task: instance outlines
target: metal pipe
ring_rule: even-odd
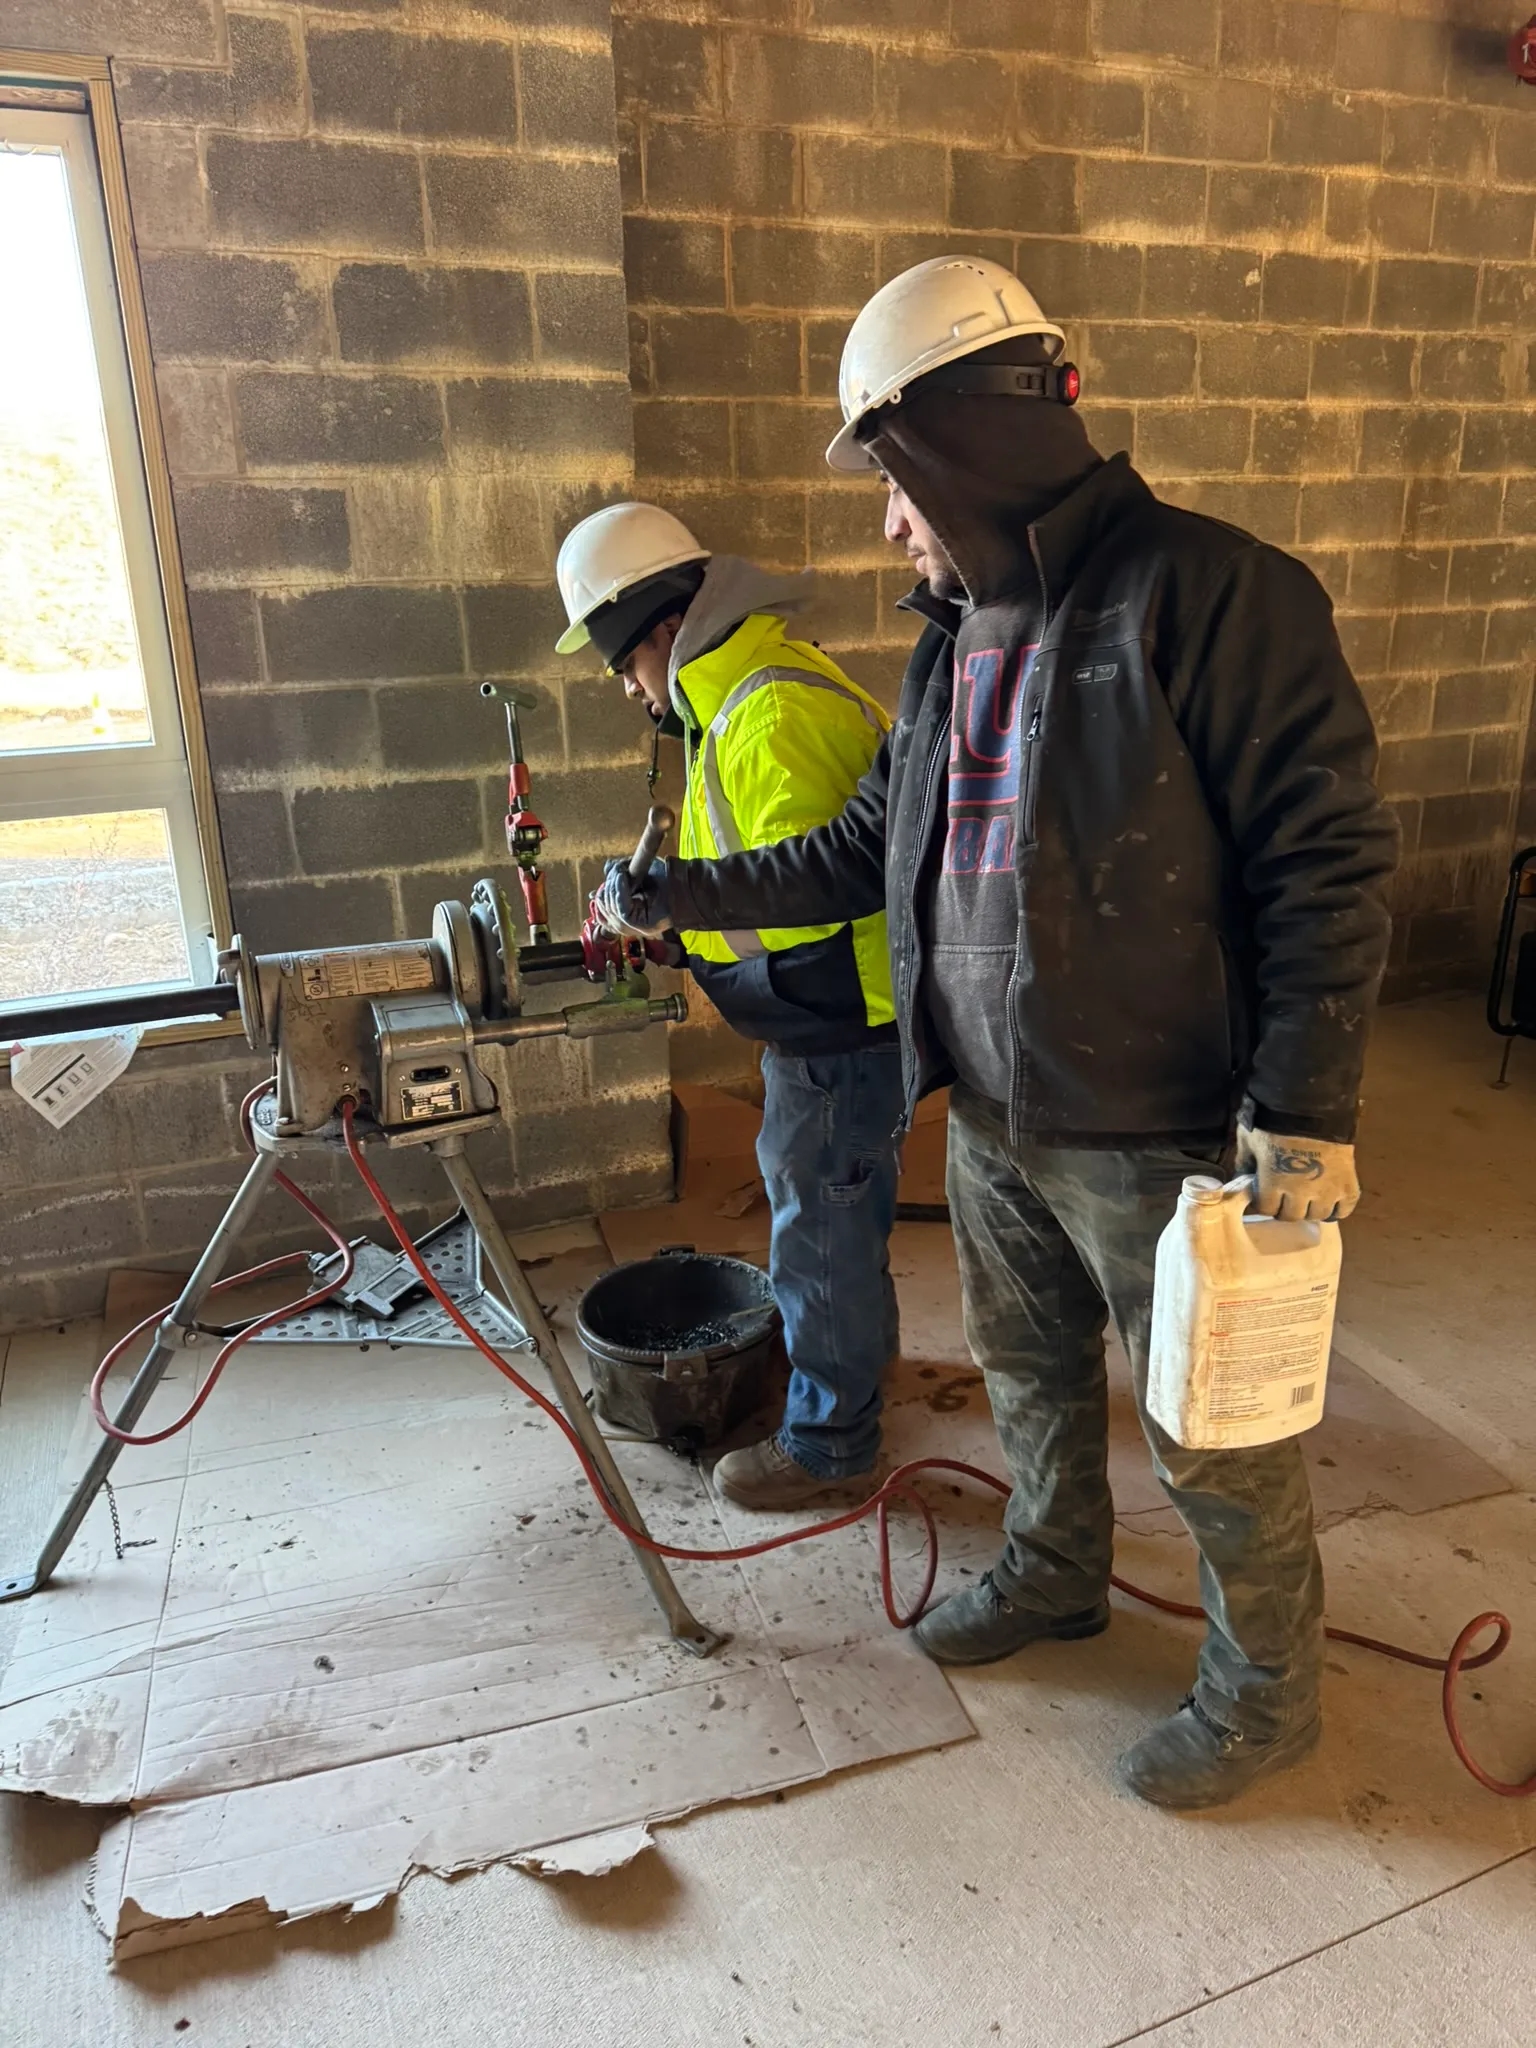
[[[239,991],[232,983],[220,982],[211,985],[115,996],[79,1002],[60,1002],[21,1010],[0,1012],[0,1041],[8,1044],[14,1041],[77,1032],[111,1030],[125,1025],[229,1015],[239,1008]]]
[[[599,1472],[612,1502],[633,1528],[645,1529],[644,1520],[582,1394],[537,1298],[465,1154],[462,1136],[451,1136],[428,1146],[436,1153],[515,1314],[520,1318],[548,1374],[562,1408]],[[707,1656],[726,1639],[693,1617],[662,1558],[633,1544],[632,1551],[666,1620],[674,1641],[697,1656]]]

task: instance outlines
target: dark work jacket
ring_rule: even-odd
[[[1352,1139],[1367,1030],[1388,948],[1386,890],[1396,862],[1396,823],[1372,784],[1376,745],[1368,714],[1339,646],[1327,596],[1305,565],[1242,531],[1158,501],[1123,457],[1111,459],[1029,527],[1021,568],[1045,621],[1018,728],[1025,741],[1015,842],[1020,934],[1011,972],[999,990],[1013,1046],[1010,1135],[1101,1144],[1227,1130],[1245,1092],[1269,1128],[1341,1141]],[[928,620],[905,673],[895,726],[842,815],[802,837],[714,862],[669,861],[670,912],[677,925],[714,928],[855,918],[886,904],[909,1121],[920,1095],[952,1078],[920,1004],[925,936],[921,916],[944,837],[957,611],[921,587],[906,602]]]

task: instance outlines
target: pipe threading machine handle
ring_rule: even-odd
[[[667,836],[675,826],[675,814],[669,806],[660,804],[650,807],[647,823],[630,862],[628,871],[631,880],[637,884],[643,881]]]

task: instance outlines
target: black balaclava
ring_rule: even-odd
[[[627,589],[589,614],[585,622],[592,643],[610,671],[617,672],[626,658],[655,627],[674,613],[684,613],[704,580],[705,562],[693,561],[670,568]]]
[[[904,490],[943,543],[973,605],[984,604],[1014,589],[1029,572],[1028,525],[1072,492],[1103,460],[1090,444],[1084,423],[1073,409],[1051,399],[1005,395],[962,395],[933,388],[928,379],[918,379],[898,402],[878,409],[858,436],[880,468]],[[1043,364],[1052,360],[1047,346],[1034,336],[1002,341],[965,357],[966,364]]]

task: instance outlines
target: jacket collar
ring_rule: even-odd
[[[708,727],[736,686],[752,673],[785,660],[786,636],[783,620],[772,613],[753,612],[739,622],[719,642],[674,667],[671,683],[671,699],[686,724],[700,730]]]

